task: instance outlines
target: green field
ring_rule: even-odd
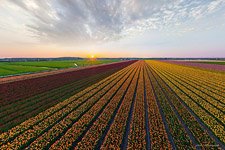
[[[88,60],[77,60],[59,61],[42,61],[24,62],[0,62],[0,76],[16,75],[21,74],[38,72],[45,71],[53,70],[57,69],[82,67],[86,66],[102,64],[110,63],[120,61],[118,60],[115,59],[111,60],[96,60],[92,61]]]
[[[196,62],[199,63],[211,64],[224,65],[225,65],[225,61],[199,61],[201,62]]]

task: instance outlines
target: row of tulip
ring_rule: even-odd
[[[214,80],[217,81],[215,80],[220,80],[221,82],[221,78],[219,77],[222,77],[223,72],[217,71],[203,70],[200,68],[190,67],[182,64],[182,63],[177,65],[176,63],[170,63],[166,62],[166,64],[172,64],[174,67],[174,65],[184,67],[188,69],[197,71],[199,74],[200,75],[204,75],[202,77],[208,76]],[[208,75],[204,74],[206,73],[211,73]],[[217,78],[218,77],[220,78]]]
[[[75,147],[75,149],[98,149],[98,142],[103,142],[101,141],[100,141],[107,127],[111,125],[110,123],[114,120],[118,110],[122,105],[124,101],[123,96],[125,93],[126,95],[126,89],[134,85],[131,83],[133,79],[135,80],[138,75],[140,71],[140,68],[137,72],[128,78],[128,79],[123,85],[112,99],[108,105],[106,106],[104,110],[101,114],[93,124],[87,132],[82,139]],[[135,70],[139,68],[137,65],[136,67],[132,69]],[[140,63],[139,61],[139,65],[141,65]]]
[[[101,89],[109,84],[110,84],[110,82],[114,80],[118,80],[117,78],[128,71],[129,68],[126,68],[111,76],[98,83],[97,83],[90,87],[82,91],[70,98],[45,111],[34,117],[13,128],[7,132],[4,133],[0,135],[2,144],[8,142],[13,139],[17,137],[18,137],[18,135],[26,133],[33,129],[33,126],[41,126],[45,125],[47,127],[49,126],[44,124],[55,122],[55,117],[63,116],[64,111],[67,111],[67,113],[69,109],[67,108],[73,109],[75,105],[76,106],[77,106],[86,100],[82,97],[86,97],[86,99],[87,99],[97,92],[101,90]],[[34,130],[33,130],[34,132],[36,131]]]
[[[219,98],[224,98],[225,96],[225,88],[217,87],[217,83],[210,78],[204,78],[204,80],[200,80],[199,77],[198,73],[194,72],[195,71],[190,72],[186,67],[182,67],[182,66],[172,68],[167,66],[167,68],[171,68],[172,69],[163,70],[172,73],[177,76],[180,77],[185,80],[188,81],[193,84],[198,86],[202,91],[203,89],[209,93],[210,95],[219,96]],[[168,63],[167,65],[169,65]]]
[[[15,107],[10,107],[12,108],[10,111],[10,109],[1,113],[2,117],[0,119],[0,123],[1,121],[4,125],[0,126],[2,130],[6,130],[12,127],[17,124],[23,120],[25,120],[46,109],[61,101],[62,101],[63,97],[67,97],[68,95],[72,95],[73,92],[74,94],[81,89],[89,84],[90,85],[89,83],[85,82],[80,88],[77,86],[71,86],[71,88],[68,87],[59,91],[56,91],[60,94],[47,94],[46,92],[46,96],[40,97],[35,100],[33,98],[30,103],[28,102],[27,102],[24,104],[18,106],[18,108],[16,105],[16,109],[13,109]]]
[[[210,87],[205,85],[201,85],[201,83],[193,81],[192,79],[185,78],[185,76],[184,75],[180,73],[180,74],[172,72],[174,73],[172,73],[164,70],[162,71],[178,79],[182,82],[191,86],[201,93],[203,93],[203,95],[213,98],[215,101],[215,103],[220,103],[217,105],[223,105],[224,107],[225,101],[225,97],[223,92],[221,91],[216,90],[211,88]]]
[[[185,123],[193,134],[199,146],[200,145],[215,145],[215,141],[214,140],[205,129],[205,128],[200,125],[199,120],[197,120],[191,113],[189,109],[188,111],[188,107],[184,107],[186,106],[182,103],[182,100],[178,98],[172,90],[166,85],[165,81],[163,81],[160,77],[155,74],[158,81],[164,90],[166,92],[169,99],[176,109],[181,117],[184,121]]]
[[[103,144],[101,145],[101,149],[120,149],[122,145],[124,135],[127,129],[126,126],[128,119],[129,113],[132,108],[132,104],[134,100],[134,93],[136,93],[137,92],[135,88],[138,81],[138,78],[140,70],[140,66],[138,71],[131,82],[129,88],[128,88],[126,93],[123,98],[123,101],[119,109],[118,110],[117,114],[114,119],[113,123],[111,124],[110,129],[105,136]]]
[[[51,101],[47,99],[49,99],[53,97],[58,97],[58,96],[59,94],[61,95],[65,94],[67,92],[71,92],[79,89],[83,87],[87,84],[90,85],[88,84],[92,83],[92,80],[97,80],[101,79],[106,75],[104,74],[97,74],[99,75],[95,75],[94,78],[90,77],[82,80],[79,80],[70,84],[45,92],[31,97],[27,99],[24,99],[20,101],[4,106],[1,107],[0,112],[0,118],[4,117],[4,116],[12,114],[12,113],[20,111],[26,109],[34,104],[36,105],[44,101]],[[56,93],[60,93],[58,94]]]
[[[225,72],[225,67],[224,65],[214,64],[210,64],[206,62],[189,61],[188,61],[165,61],[167,62],[175,64],[183,65],[193,67],[197,67],[203,69],[211,70],[214,71],[218,71]]]
[[[203,122],[213,131],[215,135],[219,137],[224,143],[225,139],[223,135],[225,134],[224,127],[224,125],[220,123],[222,122],[216,118],[213,116],[212,116],[208,105],[200,105],[199,101],[196,101],[197,99],[190,97],[190,95],[184,91],[180,89],[179,85],[176,85],[176,83],[172,82],[168,80],[169,81],[167,81],[171,88],[175,89],[174,90],[190,108],[194,111]],[[164,80],[166,80],[165,78]]]
[[[168,131],[172,138],[170,139],[173,147],[175,147],[178,149],[191,149],[193,148],[193,144],[183,124],[174,111],[169,103],[168,99],[165,94],[162,90],[155,77],[150,71],[149,73],[151,82],[154,89],[155,95],[156,98],[165,117],[167,126],[168,126],[169,131]]]
[[[112,74],[120,69],[120,66],[117,68],[107,70],[103,73],[97,73],[94,75],[91,74],[90,76],[84,79],[74,81],[74,82],[65,85],[42,93],[28,98],[24,98],[20,100],[16,101],[13,101],[13,102],[6,105],[2,105],[0,109],[0,120],[1,124],[0,127],[0,131],[4,132],[21,123],[27,119],[36,115],[41,112],[45,110],[66,99],[82,90],[91,85]]]
[[[221,113],[223,112],[224,114],[224,111],[222,110],[225,106],[224,100],[222,98],[221,101],[210,95],[209,95],[206,93],[197,88],[197,86],[195,85],[193,85],[189,83],[186,82],[188,81],[183,81],[183,79],[177,77],[172,74],[166,73],[168,72],[161,71],[161,73],[162,73],[169,78],[173,79],[174,80],[180,84],[185,87],[194,94],[199,97],[206,101],[208,103],[212,105],[213,107],[214,108],[221,111]]]
[[[64,131],[66,136],[66,131],[70,129],[75,124],[84,118],[86,118],[83,116],[95,116],[96,114],[97,113],[93,111],[93,109],[97,111],[96,107],[100,109],[103,105],[109,101],[110,96],[114,95],[113,91],[120,86],[121,82],[123,82],[130,75],[132,71],[128,71],[130,72],[124,75],[126,76],[121,75],[121,77],[117,78],[116,82],[111,82],[112,86],[109,86],[109,88],[104,88],[100,90],[97,94],[89,98],[89,100],[83,104],[83,105],[78,108],[70,113],[70,114],[55,125],[49,130],[39,137],[33,142],[29,145],[29,149],[37,149],[49,147],[52,143],[60,137]],[[92,115],[89,114],[89,112],[92,112]],[[81,124],[84,125],[84,122]],[[72,137],[70,137],[71,141]],[[75,134],[78,135],[79,133]],[[51,137],[50,139],[48,138]]]
[[[200,84],[204,84],[208,86],[210,86],[210,88],[212,88],[222,92],[224,95],[225,91],[224,75],[220,73],[211,72],[207,71],[200,70],[195,68],[191,68],[183,66],[170,64],[169,63],[165,63],[157,61],[157,62],[152,61],[151,63],[155,63],[159,64],[163,66],[166,65],[167,69],[165,70],[172,72],[176,71],[176,72],[180,73],[184,76],[189,77],[189,79],[194,80],[200,83]]]
[[[140,71],[140,76],[138,82],[136,94],[135,101],[134,105],[132,118],[130,126],[130,132],[128,138],[128,143],[127,148],[130,149],[137,149],[146,148],[146,141],[145,136],[146,138],[145,121],[145,116],[144,97],[144,76],[145,62],[142,62],[142,67]]]
[[[89,76],[105,72],[105,71],[118,68],[122,68],[131,64],[136,61],[124,61],[126,62],[121,62],[96,66],[91,67],[87,68],[78,69],[66,72],[60,72],[60,73],[47,76],[37,77],[39,78],[33,78],[25,80],[22,80],[14,82],[0,84],[0,95],[1,99],[0,102],[1,106],[15,102],[31,96],[34,95],[65,85],[78,80],[83,79]]]
[[[170,142],[168,138],[168,135],[165,128],[159,108],[157,105],[156,99],[153,92],[154,88],[152,86],[150,82],[149,73],[146,68],[145,77],[145,81],[146,97],[148,108],[148,114],[150,130],[150,135],[151,149],[172,149],[171,143]]]
[[[163,72],[159,70],[157,72],[156,68],[155,70],[164,81],[173,89],[176,93],[189,107],[201,120],[205,123],[222,142],[225,142],[225,137],[222,135],[225,135],[224,126],[224,117],[223,112],[222,112],[214,107],[209,103],[208,103],[203,99],[191,91],[186,87],[182,85],[173,78],[171,78],[165,74],[161,73]],[[152,66],[158,68],[163,65],[161,63],[159,67],[157,64],[157,62],[151,62]],[[164,70],[166,70],[168,68],[164,65]],[[161,69],[162,71],[163,69],[163,68]]]
[[[168,75],[161,72],[161,74],[162,74],[168,78],[170,80],[175,82],[181,89],[182,90],[186,93],[199,104],[203,107],[207,109],[210,113],[210,114],[214,115],[215,118],[219,119],[222,123],[223,124],[225,123],[225,119],[224,117],[225,113],[223,109],[225,107],[219,108],[215,106],[221,103],[215,103],[213,99],[205,96],[203,93],[199,92],[194,88],[189,85],[183,85],[181,81]]]
[[[225,101],[225,95],[223,89],[225,90],[224,88],[220,88],[219,90],[213,90],[213,89],[209,87],[210,84],[207,84],[208,86],[202,86],[201,84],[202,82],[197,81],[199,82],[194,81],[193,83],[193,77],[190,79],[189,77],[188,81],[186,77],[185,79],[185,72],[187,72],[185,68],[186,67],[183,67],[178,70],[174,69],[175,70],[170,69],[170,70],[167,69],[166,71],[164,68],[163,72],[164,72],[179,79],[180,82],[184,82],[182,83],[191,86],[201,93],[206,96],[211,97],[217,101],[223,105],[222,107],[224,107]],[[164,66],[162,65],[159,67],[162,68]],[[194,71],[193,74],[196,74]],[[211,91],[216,91],[216,93],[214,92]]]

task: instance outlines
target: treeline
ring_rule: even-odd
[[[60,57],[58,58],[4,58],[0,59],[0,62],[19,62],[34,61],[57,61],[72,60],[81,60],[85,58],[75,57]]]

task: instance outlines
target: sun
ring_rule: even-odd
[[[89,60],[93,61],[96,60],[96,55],[92,54],[91,54],[88,56]]]

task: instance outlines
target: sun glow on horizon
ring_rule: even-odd
[[[87,57],[90,59],[95,59],[96,57],[96,55],[94,54],[89,54]]]

